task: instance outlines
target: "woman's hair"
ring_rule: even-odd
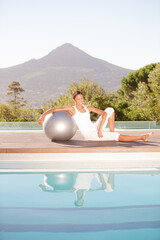
[[[76,97],[76,96],[80,94],[83,95],[82,92],[81,92],[77,90],[78,91],[73,92],[72,96],[74,100]]]

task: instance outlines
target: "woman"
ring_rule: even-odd
[[[114,109],[109,107],[105,109],[105,111],[96,108],[92,106],[87,106],[83,105],[84,101],[83,94],[79,91],[75,91],[73,94],[73,99],[75,103],[75,106],[70,106],[54,108],[48,110],[44,113],[41,116],[38,120],[40,126],[43,122],[47,114],[54,113],[60,111],[65,111],[69,113],[74,119],[82,135],[86,140],[93,141],[135,141],[140,140],[147,141],[149,137],[154,133],[152,132],[146,134],[135,136],[130,136],[122,135],[116,132],[114,132],[114,124],[115,116]],[[91,122],[90,117],[90,112],[94,112],[100,115],[101,115],[98,120],[94,123]],[[108,122],[109,126],[109,132],[105,131],[105,128]]]

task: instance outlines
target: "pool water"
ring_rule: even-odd
[[[68,240],[77,239],[75,240],[106,239],[123,239],[160,240],[160,171],[143,171],[141,172],[92,172],[94,173],[76,172],[28,173],[0,173],[0,239],[5,240],[16,239],[14,240],[37,239],[43,239],[48,240],[53,239],[60,240],[64,239]]]

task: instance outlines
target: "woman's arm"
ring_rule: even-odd
[[[102,130],[102,128],[105,122],[107,115],[108,114],[104,111],[96,108],[92,106],[89,106],[87,107],[89,111],[97,113],[97,114],[102,115],[102,120],[99,127],[98,131],[98,135],[99,137],[103,137]]]
[[[46,116],[47,115],[51,113],[59,112],[60,111],[64,111],[68,112],[71,116],[74,115],[74,108],[71,106],[65,106],[67,107],[63,107],[53,108],[48,110],[42,114],[38,120],[38,124],[41,125],[43,123]]]

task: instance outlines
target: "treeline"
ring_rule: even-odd
[[[15,81],[13,81],[8,87],[6,96],[10,96],[10,99],[8,100],[7,101],[8,104],[1,104],[0,107],[0,122],[5,122],[26,121],[36,121],[40,114],[42,110],[40,109],[35,109],[34,107],[30,106],[31,107],[26,107],[27,102],[22,96],[21,98],[21,93],[25,91],[24,90],[23,87],[22,89],[19,82]]]
[[[74,81],[65,94],[60,95],[58,99],[54,102],[51,98],[44,104],[42,108],[26,107],[26,102],[20,95],[24,91],[20,86],[19,82],[14,82],[9,85],[7,95],[12,97],[12,99],[8,100],[8,104],[0,105],[0,121],[36,121],[40,115],[45,111],[50,108],[56,107],[73,105],[72,94],[75,90],[80,90],[85,97],[85,104],[90,105],[103,110],[107,107],[114,107],[116,114],[116,120],[119,121],[147,120],[154,121],[160,121],[160,63],[148,65],[134,72],[131,72],[128,76],[123,78],[121,82],[121,89],[115,92],[109,92],[104,90],[97,84],[88,79],[82,79],[79,84]],[[92,120],[96,120],[98,115],[92,114],[91,115]]]

